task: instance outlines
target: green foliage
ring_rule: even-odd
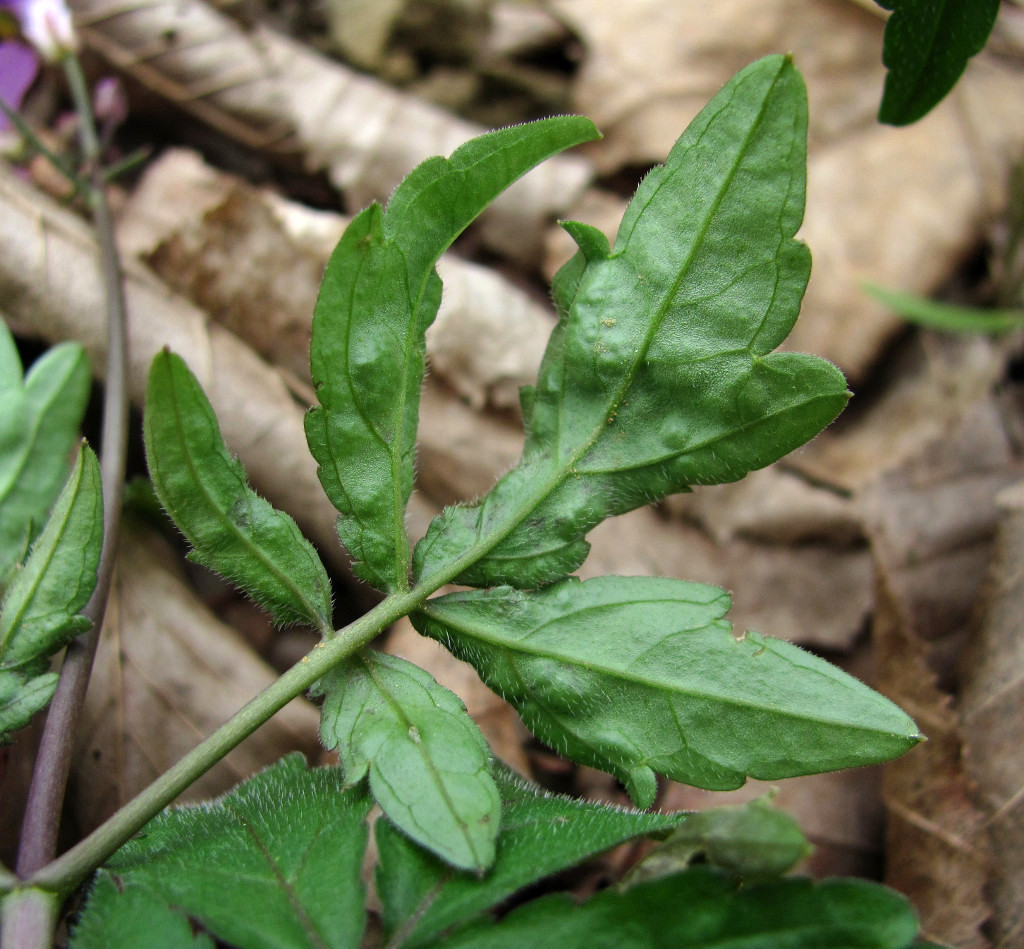
[[[356,574],[383,591],[408,588],[409,544],[404,528],[405,509],[412,489],[420,388],[424,370],[424,335],[440,304],[441,283],[434,266],[443,251],[501,191],[539,162],[561,150],[598,136],[592,123],[579,117],[559,117],[506,129],[476,138],[446,158],[433,158],[417,167],[399,186],[384,212],[374,203],[354,219],[329,261],[315,311],[311,352],[312,374],[320,405],[306,416],[306,433],[325,491],[339,512],[338,533],[354,559]]]
[[[531,593],[507,587],[457,593],[431,600],[413,617],[418,628],[473,665],[487,684],[514,705],[532,732],[569,757],[616,774],[639,807],[649,807],[655,794],[655,772],[692,785],[720,791],[737,787],[749,776],[768,780],[877,762],[897,756],[921,739],[915,724],[902,711],[855,679],[792,644],[751,633],[737,640],[724,617],[730,597],[718,588],[676,580],[639,577],[598,577],[581,583],[573,578]]]
[[[871,296],[903,318],[918,325],[945,332],[982,333],[1000,333],[1020,329],[1024,324],[1024,309],[988,310],[942,303],[873,284],[864,284],[863,289]]]
[[[880,6],[893,11],[886,26],[882,61],[888,69],[879,115],[879,121],[899,126],[913,123],[929,112],[953,87],[963,72],[969,59],[982,49],[993,27],[999,8],[999,0],[875,0]]]
[[[630,872],[627,883],[631,884],[670,875],[684,869],[700,855],[706,862],[733,872],[745,880],[761,880],[781,877],[813,850],[795,820],[788,814],[772,807],[769,802],[770,794],[741,805],[713,808],[693,813],[639,864]]]
[[[413,839],[457,867],[483,871],[493,863],[501,810],[497,787],[489,772],[490,756],[488,745],[460,699],[435,681],[427,671],[396,657],[368,650],[332,671],[319,686],[326,694],[322,712],[321,735],[326,748],[337,748],[349,783],[357,782],[368,773],[372,794],[390,819]]]
[[[519,889],[630,837],[680,830],[668,852],[674,870],[697,852],[752,878],[776,876],[805,851],[803,836],[758,805],[726,816],[645,815],[542,795],[496,766],[461,702],[420,668],[363,648],[386,623],[409,611],[418,628],[473,664],[487,683],[514,703],[536,734],[577,761],[607,769],[646,807],[655,797],[657,772],[710,789],[880,761],[899,755],[921,738],[909,717],[858,681],[790,644],[751,633],[736,639],[725,616],[730,598],[718,588],[676,580],[636,577],[568,578],[587,555],[586,534],[604,519],[690,487],[736,480],[804,443],[837,416],[849,396],[838,369],[812,356],[774,352],[793,327],[809,273],[809,253],[794,237],[804,215],[806,98],[801,79],[787,56],[756,62],[725,86],[643,183],[624,217],[614,248],[592,227],[565,224],[581,249],[556,277],[553,290],[559,316],[534,386],[522,393],[527,432],[521,462],[479,502],[443,511],[411,556],[403,519],[410,496],[425,334],[439,303],[438,257],[496,194],[546,156],[597,134],[587,120],[563,117],[492,133],[413,171],[383,210],[375,204],[354,219],[328,265],[313,323],[312,362],[319,403],[307,416],[306,437],[359,576],[389,594],[377,610],[336,634],[330,627],[330,594],[324,567],[292,521],[256,496],[226,449],[209,403],[182,362],[166,352],[153,361],[145,417],[147,453],[156,494],[195,549],[192,556],[237,583],[283,622],[305,621],[322,630],[322,650],[306,656],[323,697],[321,736],[339,752],[344,772],[307,772],[291,758],[212,807],[165,813],[101,872],[74,940],[81,947],[133,942],[134,912],[174,925],[182,945],[210,945],[178,922],[189,918],[221,942],[242,946],[356,945],[364,926],[357,870],[365,842],[366,785],[380,806],[378,888],[389,946],[636,945],[908,946],[917,930],[913,915],[897,895],[866,883],[778,881],[738,889],[732,876],[698,868],[642,880],[576,907],[561,898],[534,900],[495,925],[484,914]],[[429,598],[450,581],[483,588]]]
[[[67,476],[68,460],[77,439],[79,426],[87,404],[91,382],[87,359],[81,346],[65,342],[52,348],[35,362],[23,380],[21,363],[13,338],[6,326],[0,320],[0,591],[4,586],[14,566],[21,561],[28,546],[42,528]]]
[[[148,381],[144,426],[147,460],[155,493],[193,549],[189,558],[219,573],[267,609],[278,623],[308,623],[328,636],[332,630],[330,585],[324,567],[312,546],[302,535],[291,517],[277,510],[248,486],[242,465],[226,450],[214,412],[198,383],[181,358],[165,351],[155,356]]]
[[[213,947],[205,935],[189,940],[193,920],[218,940],[247,949],[287,949],[358,946],[365,923],[360,869],[367,836],[365,821],[371,802],[358,788],[345,790],[338,768],[307,770],[301,756],[292,754],[212,804],[166,811],[148,824],[141,836],[122,847],[97,875],[72,940],[73,949],[109,949],[113,947]]]
[[[416,578],[449,573],[451,562],[464,563],[456,581],[473,586],[508,584],[523,588],[551,582],[575,570],[587,556],[586,533],[601,521],[689,487],[737,480],[803,444],[835,418],[849,398],[841,372],[824,360],[800,354],[772,353],[792,329],[808,277],[811,259],[805,246],[792,239],[804,215],[806,98],[802,80],[787,57],[765,58],[737,75],[694,120],[672,150],[665,165],[648,174],[628,208],[613,251],[595,230],[576,224],[566,225],[581,249],[557,277],[554,290],[561,318],[542,361],[536,388],[523,394],[527,436],[521,463],[476,505],[448,508],[433,524],[415,552]]]
[[[816,883],[801,878],[739,888],[734,878],[709,868],[697,867],[683,873],[645,883],[625,891],[605,890],[580,907],[561,894],[538,899],[516,910],[495,926],[484,926],[445,942],[446,949],[503,949],[515,945],[542,947],[586,946],[590,949],[732,949],[740,947],[767,947],[783,949],[911,949],[919,926],[913,911],[905,899],[889,889],[860,880],[834,879]]]
[[[416,847],[386,820],[379,820],[375,830],[380,859],[376,880],[385,930],[396,946],[410,947],[434,944],[434,938],[474,919],[520,889],[635,837],[663,833],[690,819],[686,814],[643,813],[547,794],[499,763],[494,772],[501,795],[503,813],[495,866],[481,879],[456,872],[434,857]]]
[[[7,743],[10,733],[26,725],[29,719],[49,702],[56,684],[56,675],[49,671],[49,659],[72,638],[90,627],[89,621],[78,613],[87,603],[95,587],[103,536],[103,513],[99,466],[94,453],[83,443],[77,461],[41,533],[35,541],[24,564],[16,570],[0,605],[0,743]]]

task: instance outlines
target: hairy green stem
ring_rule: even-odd
[[[38,871],[28,880],[28,884],[66,896],[93,870],[216,763],[290,701],[303,693],[334,666],[366,645],[383,630],[421,604],[435,590],[421,586],[409,592],[394,595],[317,647],[242,708],[228,721],[103,824],[66,853]]]
[[[71,762],[71,751],[99,636],[113,572],[119,528],[128,429],[126,310],[120,260],[115,242],[112,217],[106,198],[100,160],[100,149],[87,85],[78,59],[71,54],[62,60],[79,119],[81,144],[91,184],[88,192],[99,245],[106,298],[108,338],[107,370],[100,457],[104,508],[104,538],[96,588],[83,613],[93,622],[90,632],[71,643],[66,652],[59,681],[48,713],[29,792],[16,870],[22,878],[30,876],[51,860],[56,852],[59,823]]]

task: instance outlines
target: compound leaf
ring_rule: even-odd
[[[411,947],[431,943],[432,938],[472,919],[524,887],[633,838],[670,831],[693,815],[646,813],[546,793],[501,764],[495,764],[495,776],[502,800],[502,819],[495,864],[484,879],[459,873],[413,844],[384,818],[374,826],[380,857],[376,879],[389,945]]]
[[[149,823],[141,835],[124,846],[98,872],[72,939],[73,949],[97,949],[115,946],[193,946],[187,937],[194,922],[221,943],[244,949],[355,949],[360,943],[365,920],[360,872],[367,836],[366,817],[372,802],[359,788],[345,788],[339,768],[307,769],[301,755],[290,755],[211,804],[167,810]],[[193,945],[209,947],[214,942],[202,936]]]
[[[888,69],[878,121],[898,126],[910,124],[923,117],[952,89],[963,72],[969,59],[982,49],[994,25],[1000,4],[998,0],[876,0],[880,6],[893,11],[885,30],[882,59]]]
[[[493,863],[500,818],[500,798],[490,771],[490,755],[487,743],[457,696],[441,686],[424,670],[395,656],[369,650],[330,672],[317,687],[327,695],[322,708],[321,735],[326,748],[337,748],[349,783],[357,782],[368,773],[371,793],[391,820],[415,841],[457,867],[481,871]]]
[[[443,251],[499,193],[543,159],[598,135],[590,121],[577,117],[558,117],[489,133],[471,141],[446,158],[435,157],[417,167],[397,188],[385,211],[374,203],[353,220],[330,259],[315,309],[311,352],[312,374],[320,404],[306,416],[306,434],[325,491],[340,513],[337,530],[355,561],[356,574],[383,591],[407,589],[410,555],[404,524],[406,506],[411,492],[420,390],[424,368],[424,333],[436,315],[442,287],[434,266]]]
[[[696,485],[732,481],[775,460],[812,437],[838,414],[849,396],[841,372],[821,358],[773,351],[793,327],[809,273],[809,253],[793,236],[802,220],[805,182],[806,96],[801,78],[786,56],[759,60],[732,79],[691,124],[662,165],[645,179],[624,216],[613,251],[592,227],[568,225],[581,250],[556,278],[554,292],[561,316],[542,362],[536,387],[523,395],[527,434],[522,461],[477,504],[446,509],[434,522],[415,553],[415,576],[450,575],[452,562],[461,567],[455,581],[479,587],[506,583],[525,588],[551,582],[575,570],[587,555],[586,533],[604,519]]]
[[[193,548],[190,558],[227,578],[271,613],[277,623],[308,623],[327,635],[332,631],[330,584],[320,558],[289,515],[277,510],[248,486],[242,465],[228,453],[213,411],[197,380],[179,357],[165,350],[155,357],[149,375],[144,420],[146,454],[153,487],[161,503]]]
[[[99,467],[95,454],[83,443],[77,460],[42,532],[34,543],[24,564],[15,574],[0,606],[0,670],[21,672],[38,698],[49,679],[35,677],[45,669],[45,661],[75,636],[89,627],[89,621],[79,614],[95,588],[103,534],[103,506]]]
[[[589,949],[738,949],[742,947],[784,947],[788,949],[910,949],[920,926],[906,898],[880,885],[861,880],[836,878],[817,883],[806,879],[788,879],[740,888],[732,877],[707,867],[698,867],[623,891],[607,889],[579,907],[562,893],[535,900],[512,912],[499,925],[485,926],[442,943],[448,949],[504,949],[509,946],[585,946]]]
[[[76,343],[62,343],[50,349],[34,363],[25,379],[13,338],[5,325],[0,321],[0,586],[41,528],[67,477],[69,456],[78,436],[78,430],[87,405],[91,381],[88,363],[83,348]]]
[[[896,706],[854,678],[792,644],[753,633],[734,639],[728,620],[729,595],[716,587],[676,580],[640,577],[601,577],[582,582],[572,579],[532,592],[507,587],[455,593],[428,601],[413,617],[418,629],[473,665],[486,683],[515,706],[532,733],[572,759],[609,771],[621,780],[638,806],[649,806],[655,794],[655,772],[705,789],[726,790],[741,786],[747,776],[768,780],[880,762],[900,755],[922,738],[912,720]]]

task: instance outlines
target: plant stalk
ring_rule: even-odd
[[[338,632],[333,638],[319,645],[241,709],[229,720],[88,836],[60,857],[40,869],[27,881],[29,885],[66,896],[123,844],[219,760],[293,699],[300,695],[337,664],[366,645],[388,626],[420,605],[435,589],[422,587],[390,596],[369,612]]]
[[[12,949],[25,949],[29,947],[49,947],[53,945],[53,934],[56,928],[60,902],[55,894],[33,888],[20,888],[7,895],[0,906],[2,913],[0,920],[0,945],[8,946]]]
[[[90,631],[67,646],[59,680],[47,717],[33,773],[25,815],[17,865],[19,876],[28,877],[52,860],[56,852],[60,818],[71,762],[71,751],[99,637],[113,572],[119,530],[128,428],[126,308],[120,260],[115,241],[112,217],[105,193],[100,150],[87,84],[78,59],[70,54],[62,60],[79,120],[80,140],[90,182],[88,195],[100,250],[109,340],[100,455],[104,512],[104,535],[96,589],[82,613],[93,622]]]

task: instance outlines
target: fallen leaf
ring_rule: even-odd
[[[75,5],[76,23],[85,43],[147,88],[248,146],[283,157],[301,152],[309,169],[325,169],[332,183],[344,193],[350,210],[358,210],[374,199],[384,200],[415,165],[434,154],[447,154],[485,129],[354,71],[261,24],[247,30],[203,0],[157,0],[141,5],[125,0],[79,0]],[[590,163],[577,156],[556,156],[507,191],[481,219],[480,236],[514,260],[534,260],[540,253],[542,225],[574,201],[594,175]]]
[[[1019,944],[1024,936],[1024,760],[1019,739],[1024,721],[1024,639],[1021,635],[1021,604],[1024,555],[1024,483],[1019,482],[998,495],[999,521],[995,553],[984,597],[979,609],[979,626],[964,665],[964,685],[961,703],[968,773],[975,783],[977,800],[984,815],[984,837],[991,849],[994,864],[989,882],[993,913],[991,926],[994,946],[1007,947]]]

